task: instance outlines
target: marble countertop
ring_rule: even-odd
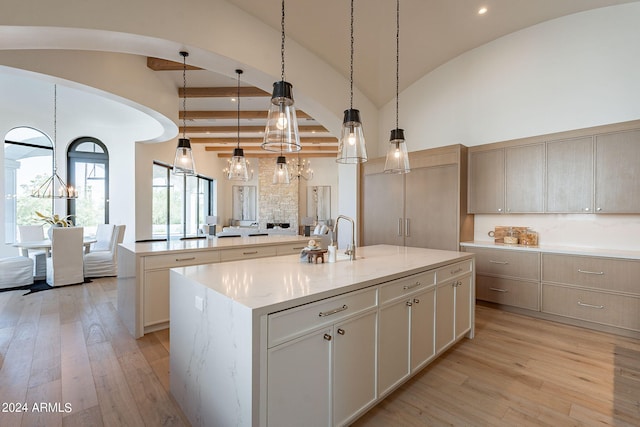
[[[151,255],[177,253],[185,251],[202,251],[220,249],[228,249],[240,247],[277,245],[291,243],[298,243],[305,244],[313,237],[308,237],[297,235],[271,235],[269,236],[252,236],[238,237],[212,238],[185,240],[174,240],[154,242],[128,243],[119,244],[120,246],[137,255]]]
[[[233,300],[250,309],[266,313],[273,312],[403,277],[460,260],[472,258],[471,253],[382,245],[357,248],[357,258],[354,262],[346,259],[331,263],[314,263],[300,262],[298,255],[273,257],[178,268],[172,269],[172,274],[178,273]]]
[[[573,255],[582,255],[604,257],[627,259],[640,260],[640,251],[635,251],[607,249],[564,246],[548,245],[530,246],[516,245],[512,245],[501,243],[495,243],[492,241],[471,241],[467,242],[461,242],[459,246],[472,248],[475,247],[497,249],[547,253],[551,253]]]

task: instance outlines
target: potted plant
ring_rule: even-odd
[[[50,215],[46,215],[37,211],[35,212],[39,219],[46,224],[50,224],[51,226],[48,231],[48,235],[50,240],[52,237],[52,231],[53,227],[69,227],[73,226],[73,222],[69,219],[73,216],[69,215],[63,217],[56,214]]]

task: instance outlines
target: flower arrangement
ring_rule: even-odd
[[[63,217],[56,214],[52,215],[46,215],[36,211],[36,215],[44,222],[53,226],[64,227],[68,227],[73,226],[73,222],[69,219],[73,216],[69,215]]]

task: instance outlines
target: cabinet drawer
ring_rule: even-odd
[[[476,279],[476,298],[485,301],[539,311],[539,283],[535,282],[529,282],[511,279],[478,275]]]
[[[624,296],[570,287],[542,284],[542,312],[568,317],[636,331],[640,331],[640,297]]]
[[[467,260],[442,267],[436,270],[436,279],[437,283],[441,283],[449,279],[466,274],[472,272],[473,260]]]
[[[276,256],[276,246],[267,246],[259,247],[248,247],[231,249],[223,250],[221,253],[221,262],[229,261],[246,259],[266,257],[272,256]]]
[[[349,316],[354,315],[377,305],[377,289],[373,288],[353,292],[312,303],[268,315],[268,348],[274,346],[294,338],[314,329],[333,323]]]
[[[552,254],[543,254],[542,261],[542,281],[547,282],[578,285],[584,287],[640,294],[640,284],[637,280],[640,276],[640,262],[628,260],[582,256],[576,256]]]
[[[476,269],[477,273],[510,277],[534,280],[539,280],[540,275],[539,258],[539,253],[535,252],[525,252],[517,250],[504,250],[480,248],[469,248],[468,251],[476,254]]]
[[[194,265],[213,263],[220,262],[220,255],[219,251],[198,251],[196,252],[179,252],[171,254],[156,255],[152,255],[144,257],[144,270],[157,269],[164,269]]]
[[[393,281],[383,285],[380,288],[380,305],[386,302],[419,290],[422,290],[430,286],[435,284],[435,271],[429,271]]]
[[[300,242],[298,243],[294,243],[283,245],[276,246],[276,253],[278,256],[283,255],[288,255],[299,254],[306,246],[305,242]]]

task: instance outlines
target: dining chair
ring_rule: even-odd
[[[96,231],[96,242],[92,244],[90,250],[91,252],[100,251],[109,251],[112,245],[112,239],[116,238],[114,231],[114,224],[98,224]]]
[[[83,264],[83,239],[84,229],[81,227],[55,227],[52,232],[52,240],[51,257],[47,259],[47,269],[46,280],[49,285],[55,286],[84,283]]]
[[[41,249],[30,249],[22,248],[20,250],[22,256],[31,258],[33,261],[33,275],[36,280],[40,280],[46,278],[46,259],[49,252]],[[20,225],[18,228],[20,242],[33,241],[40,241],[45,240],[43,225]]]
[[[108,251],[92,251],[84,255],[84,276],[88,278],[91,277],[106,277],[117,276],[117,250],[118,244],[123,242],[126,225],[118,225],[114,227],[114,237],[111,241],[111,245]]]

